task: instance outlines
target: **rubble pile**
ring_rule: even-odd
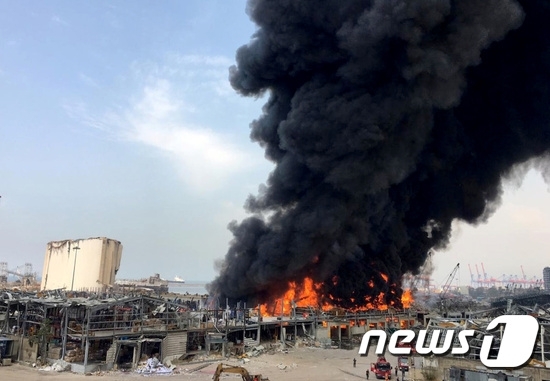
[[[82,362],[84,359],[84,354],[82,350],[78,347],[76,347],[76,348],[68,350],[66,355],[64,358],[64,360],[70,363],[77,362]]]
[[[50,365],[42,367],[38,370],[50,372],[51,371],[60,372],[67,371],[71,370],[71,364],[65,361],[61,360],[57,360],[57,361]]]

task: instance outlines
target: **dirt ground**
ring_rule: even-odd
[[[309,380],[313,381],[336,380],[347,381],[366,380],[365,372],[369,367],[370,363],[374,361],[376,357],[373,352],[367,357],[358,355],[356,350],[326,349],[303,347],[305,348],[288,349],[288,354],[278,350],[271,354],[265,353],[257,357],[251,358],[249,362],[245,364],[240,360],[232,358],[222,361],[224,364],[244,366],[251,374],[261,373],[263,377],[268,377],[270,381],[290,380],[303,381]],[[145,375],[134,372],[126,372],[114,371],[84,375],[67,372],[59,372],[45,371],[23,365],[15,364],[10,366],[0,367],[0,380],[12,381],[32,381],[36,380],[59,381],[100,378],[106,381],[112,381],[136,379],[145,377],[155,380],[168,379],[205,381],[211,380],[219,360],[212,362],[179,364],[172,375]],[[226,381],[241,380],[241,376],[223,373],[220,379]],[[392,366],[396,365],[396,358],[390,355],[386,357]],[[353,364],[354,357],[357,361],[355,368]],[[370,379],[376,379],[371,372]]]

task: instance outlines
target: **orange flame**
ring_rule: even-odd
[[[412,293],[412,291],[408,289],[405,289],[401,297],[401,301],[403,306],[403,308],[410,308],[411,305],[414,301]]]
[[[260,305],[260,315],[265,317],[268,316],[277,316],[290,314],[293,308],[293,301],[296,307],[315,307],[327,311],[336,307],[328,303],[321,304],[321,300],[319,293],[322,283],[314,283],[311,278],[306,277],[300,286],[295,282],[290,282],[287,291],[280,297],[274,300],[271,305],[265,304]],[[377,309],[383,311],[388,310],[389,306],[385,303],[385,294],[382,292],[375,297],[370,297],[366,298],[364,307],[358,308],[356,312],[371,309]],[[403,308],[410,308],[413,298],[410,290],[405,290],[401,297]],[[385,282],[388,282],[389,278],[386,274],[380,273],[380,275]],[[335,285],[339,280],[335,277],[331,280]],[[374,288],[374,282],[370,279],[369,284]],[[328,295],[328,299],[332,299],[332,295]],[[391,290],[392,294],[396,291]]]
[[[289,314],[292,310],[292,302],[294,302],[296,307],[309,307],[307,306],[320,307],[323,309],[329,309],[332,307],[327,304],[320,306],[318,294],[321,284],[315,284],[311,278],[306,277],[299,288],[296,282],[289,282],[289,288],[282,297],[276,299],[273,305],[269,307],[265,304],[260,305],[260,312],[261,316],[273,316]]]

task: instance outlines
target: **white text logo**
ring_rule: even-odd
[[[502,337],[496,358],[490,359],[490,352],[493,347],[494,336],[489,334],[484,336],[479,354],[481,362],[487,367],[496,368],[511,368],[518,367],[526,363],[531,357],[537,337],[539,326],[535,317],[527,315],[502,315],[492,320],[485,329],[489,332],[494,331],[501,325],[506,325],[503,330]],[[415,347],[417,353],[421,355],[442,355],[451,351],[452,354],[465,354],[470,350],[468,338],[474,336],[475,330],[463,330],[458,332],[459,347],[452,347],[455,331],[433,329],[430,341],[426,347],[426,330],[419,331]],[[411,330],[398,330],[391,335],[388,347],[389,352],[394,355],[411,355],[411,346],[403,346],[412,343],[415,338],[415,332]],[[375,353],[379,355],[384,354],[387,341],[387,333],[382,330],[371,330],[363,335],[358,354],[367,354],[371,338],[378,338]],[[441,333],[445,334],[443,344],[439,346]],[[398,343],[403,344],[398,347]]]

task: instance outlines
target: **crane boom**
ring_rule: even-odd
[[[484,266],[483,262],[481,262],[481,265],[483,273],[484,281],[487,282],[488,280],[487,274],[485,269]]]
[[[478,282],[481,282],[481,275],[479,271],[477,263],[476,262],[475,266],[478,278]]]
[[[469,271],[471,278],[471,285],[473,286],[475,281],[474,280],[474,275],[471,268],[470,264],[468,264]]]
[[[440,294],[440,298],[443,298],[446,294],[459,268],[460,264],[461,263],[457,263],[453,270],[447,279],[442,289],[442,291]]]

